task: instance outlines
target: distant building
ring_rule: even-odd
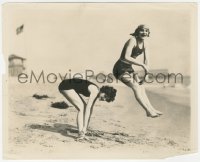
[[[11,54],[8,59],[9,61],[9,75],[12,76],[17,76],[25,70],[24,61],[27,59],[18,56],[14,54]]]
[[[150,71],[149,69],[149,74],[150,72],[149,77],[150,79],[157,78],[158,79],[162,79],[164,77],[168,77],[169,71],[168,73],[168,69],[151,69]],[[140,78],[143,78],[145,73],[144,70],[140,70],[142,71],[138,71],[136,72]]]
[[[151,77],[152,77],[152,75],[155,77],[159,78],[157,79],[162,79],[163,77],[167,77],[169,73],[168,70],[169,69],[153,69],[149,71],[149,73],[153,74],[148,76]]]

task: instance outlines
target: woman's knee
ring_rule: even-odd
[[[136,81],[134,84],[131,84],[131,87],[134,92],[138,92],[139,91],[141,87],[140,86]]]
[[[75,108],[76,106],[77,110],[82,112],[83,110],[84,112],[84,103],[75,103]]]

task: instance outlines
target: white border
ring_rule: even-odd
[[[200,6],[200,0],[153,0],[127,0],[124,1],[120,0],[73,0],[61,0],[57,1],[49,0],[1,0],[1,7],[2,7],[2,4],[9,2],[34,2],[32,3],[41,2],[67,2],[76,2],[74,3],[81,2],[93,2],[91,3],[102,2],[110,3],[119,2],[146,2],[151,3],[158,2],[162,3],[167,2],[167,3],[172,2],[179,2],[177,3],[184,2],[194,2],[198,3],[198,27],[200,26],[199,22],[200,12],[199,14]],[[179,161],[184,162],[189,162],[187,161],[195,162],[199,161],[200,157],[200,152],[197,153],[169,158],[161,160],[156,160],[157,161],[175,162]],[[0,114],[2,118],[2,78],[3,80],[2,75],[5,74],[5,65],[3,56],[2,51],[2,25],[1,23],[0,30],[0,37],[1,35],[0,44],[1,51],[0,58],[0,110],[1,108]],[[2,119],[1,117],[0,124],[0,143],[2,147]],[[200,34],[198,30],[198,55],[200,54],[199,51],[200,44],[199,42],[200,38]],[[0,160],[3,161],[4,161],[2,158],[2,153],[3,151],[1,146],[0,148]],[[198,136],[199,138],[200,130],[200,124],[198,119]],[[198,82],[200,79],[200,70],[198,65]],[[0,9],[0,18],[2,24],[2,8],[1,8]],[[67,160],[71,162],[74,161],[89,161],[87,160]],[[142,160],[126,160],[127,161],[137,162]],[[200,99],[199,94],[198,97],[198,104],[199,106]],[[198,148],[200,148],[200,143],[198,139]],[[106,162],[111,161],[115,161],[113,160],[103,160],[104,161]],[[150,161],[154,162],[155,160],[143,160],[144,161]],[[198,85],[198,95],[200,91],[200,88]],[[200,63],[200,57],[198,57],[198,63]],[[33,161],[44,161],[42,160],[30,160]],[[200,115],[200,111],[198,111],[198,118]],[[102,160],[91,160],[97,162]],[[125,161],[125,160],[117,160],[118,161],[122,162]],[[54,161],[52,160],[46,160],[49,162]],[[8,161],[15,161],[13,160],[5,160]],[[31,161],[29,160],[23,160],[26,161]],[[65,160],[59,160],[62,161],[67,161]]]
[[[58,2],[72,2],[76,3],[85,2],[89,2],[96,3],[101,2],[110,3],[108,2],[113,3],[117,2],[121,3],[132,2],[144,3],[142,2],[147,3],[157,3],[155,2],[162,3],[173,3],[178,2],[182,3],[187,2],[185,3],[194,2],[200,2],[200,0],[56,0],[58,1],[52,0],[1,0],[1,4],[8,2],[34,2],[32,3],[41,2],[49,2],[49,3],[53,2],[57,3]]]

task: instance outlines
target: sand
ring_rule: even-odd
[[[191,140],[190,135],[190,122],[191,118],[190,97],[190,91],[187,89],[181,89],[156,87],[149,87],[147,93],[151,102],[156,108],[165,114],[157,118],[150,118],[146,116],[144,111],[136,101],[131,90],[129,88],[119,85],[114,85],[117,90],[116,100],[112,103],[108,103],[101,101],[96,101],[87,136],[89,140],[80,142],[75,140],[77,136],[77,131],[76,120],[77,110],[72,106],[66,109],[51,108],[51,102],[63,101],[67,102],[63,96],[57,91],[57,84],[37,84],[31,83],[21,84],[17,82],[8,83],[9,94],[7,98],[7,105],[4,111],[4,158],[9,159],[81,159],[117,159],[125,158],[130,159],[151,158],[155,159],[178,155],[186,154],[194,152],[190,144]],[[50,98],[39,100],[32,97],[35,93],[43,95],[48,95]]]

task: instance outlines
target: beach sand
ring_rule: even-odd
[[[8,83],[8,96],[4,96],[7,100],[7,105],[4,109],[4,158],[9,159],[79,159],[87,158],[88,159],[114,159],[125,158],[130,159],[151,158],[155,159],[160,158],[191,153],[193,151],[190,145],[191,140],[190,135],[190,122],[191,118],[190,105],[190,91],[186,89],[179,90],[174,88],[166,88],[156,87],[147,88],[147,93],[152,104],[156,108],[165,114],[157,118],[151,118],[147,117],[144,111],[136,101],[131,90],[125,86],[117,85],[113,86],[117,89],[117,95],[115,101],[111,103],[107,103],[102,101],[97,101],[95,105],[90,123],[88,134],[89,140],[80,142],[75,140],[77,136],[77,131],[76,120],[77,110],[72,106],[66,109],[60,109],[51,107],[51,102],[63,101],[67,102],[63,96],[59,92],[57,88],[57,84],[28,84],[13,83]],[[32,97],[35,93],[49,96],[50,98],[39,100]]]

